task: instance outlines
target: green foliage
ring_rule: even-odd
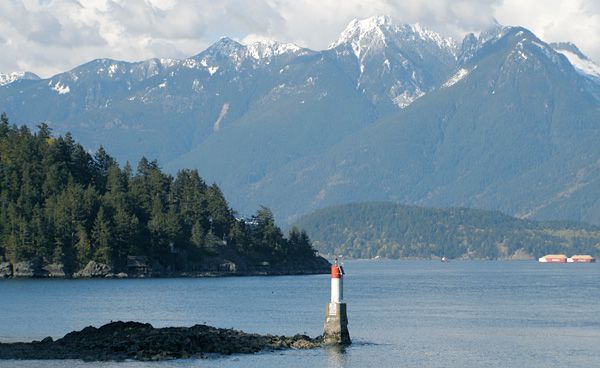
[[[68,134],[64,137],[53,138],[47,125],[41,125],[37,133],[32,133],[25,127],[10,126],[4,113],[0,118],[0,256],[15,262],[39,258],[47,262],[63,263],[67,272],[75,272],[92,260],[108,264],[117,270],[125,268],[128,256],[145,256],[169,269],[201,269],[203,258],[225,253],[228,257],[285,264],[293,257],[315,257],[309,239],[295,234],[292,240],[286,239],[276,225],[271,211],[262,207],[255,216],[258,225],[246,225],[246,220],[236,219],[218,185],[207,186],[196,170],[181,170],[175,178],[162,172],[156,161],[140,160],[135,175],[128,163],[123,169],[102,147],[92,156]]]
[[[377,256],[392,258],[415,257],[481,258],[486,259],[511,258],[517,253],[537,257],[550,253],[585,254],[600,256],[600,227],[585,224],[571,223],[541,222],[518,219],[499,212],[461,208],[439,209],[430,209],[384,202],[368,202],[324,208],[301,218],[295,224],[306,229],[315,241],[315,247],[323,253],[342,255],[357,258],[371,258]],[[297,237],[293,228],[290,234],[290,242]]]

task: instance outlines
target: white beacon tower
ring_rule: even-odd
[[[336,259],[334,264],[331,267],[331,299],[326,308],[326,320],[325,320],[323,337],[326,344],[341,344],[346,345],[351,343],[347,326],[348,324],[346,305],[343,301],[343,282],[344,272],[343,268]]]

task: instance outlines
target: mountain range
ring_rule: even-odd
[[[525,28],[496,25],[478,35],[468,34],[461,43],[418,25],[396,24],[386,15],[352,21],[328,49],[318,51],[269,40],[246,45],[224,37],[199,54],[183,60],[154,59],[133,63],[100,58],[45,80],[33,75],[0,77],[0,110],[7,112],[12,122],[34,125],[44,121],[58,134],[69,131],[91,151],[103,145],[122,162],[144,156],[155,158],[171,173],[185,167],[197,168],[205,179],[217,182],[240,213],[250,213],[259,205],[269,206],[279,217],[292,221],[300,215],[328,205],[377,200],[438,207],[457,206],[498,210],[520,217],[547,220],[574,220],[600,224],[600,67],[569,42],[548,44]]]

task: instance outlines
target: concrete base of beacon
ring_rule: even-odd
[[[345,303],[328,303],[326,307],[326,318],[324,326],[323,340],[325,345],[347,345],[351,344],[348,328],[348,323],[347,312]]]

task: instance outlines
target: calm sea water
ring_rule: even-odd
[[[379,367],[600,367],[600,264],[539,264],[535,262],[451,262],[447,264],[429,261],[346,261],[345,298],[348,305],[350,334],[355,344],[343,350],[328,348],[306,351],[291,351],[211,358],[207,360],[183,360],[154,363],[127,362],[87,363],[76,361],[0,361],[0,367],[157,367]],[[60,337],[66,333],[90,325],[98,326],[113,320],[133,320],[151,323],[155,326],[188,326],[198,323],[262,333],[283,334],[306,333],[314,337],[322,332],[325,306],[329,297],[329,275],[287,277],[246,277],[203,279],[105,280],[0,280],[0,341],[11,341],[40,339],[46,336]]]

